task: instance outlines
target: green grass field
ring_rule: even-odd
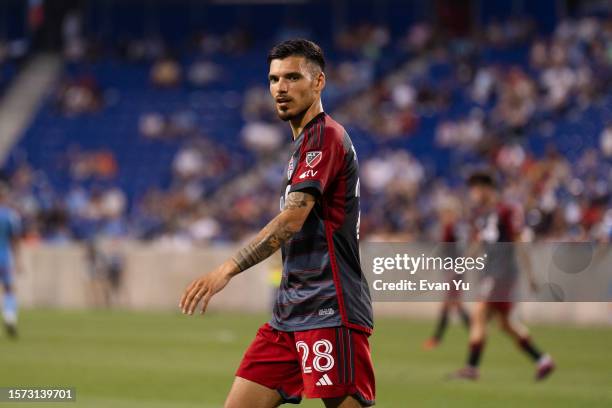
[[[51,407],[147,407],[204,408],[221,407],[232,380],[234,371],[257,328],[268,317],[259,315],[215,314],[194,318],[168,313],[96,312],[34,311],[21,312],[20,340],[14,342],[0,335],[0,386],[71,386],[77,389],[77,403],[52,404]],[[459,325],[451,327],[445,343],[437,350],[426,352],[421,350],[421,343],[431,331],[431,323],[393,319],[378,319],[376,331],[371,340],[377,379],[377,407],[612,407],[612,328],[532,327],[532,333],[538,344],[554,355],[560,368],[546,383],[533,383],[533,366],[509,341],[494,329],[485,352],[480,381],[476,383],[445,381],[444,376],[464,363],[467,335]],[[300,406],[311,407],[322,406],[321,402],[306,400]],[[18,407],[41,407],[49,404],[41,403],[31,404],[19,403]],[[0,402],[0,408],[12,404]]]

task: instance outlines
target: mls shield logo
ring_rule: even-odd
[[[306,154],[306,165],[311,168],[313,168],[320,163],[320,162],[322,158],[322,152],[320,151],[311,151]]]

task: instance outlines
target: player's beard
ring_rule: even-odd
[[[292,114],[287,111],[282,111],[277,109],[277,114],[280,120],[285,121],[285,122],[294,120],[294,119],[303,117],[307,111],[309,107],[306,107],[303,109],[296,114]]]
[[[279,118],[281,120],[286,122],[291,120],[294,116],[295,115],[292,115],[286,111],[283,111],[277,110],[277,114]]]

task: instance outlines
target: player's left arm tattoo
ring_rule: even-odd
[[[310,201],[313,205],[315,200],[312,195],[307,193],[301,192],[293,192],[287,195],[287,199],[285,203],[284,210],[303,208],[307,207]]]
[[[267,258],[275,252],[288,240],[301,229],[303,224],[315,203],[315,199],[312,195],[302,192],[292,192],[287,197],[283,211],[262,229],[252,241],[245,247],[238,251],[232,259],[236,264],[240,272],[245,270],[252,266],[257,264]]]

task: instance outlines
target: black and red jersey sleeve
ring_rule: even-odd
[[[322,139],[320,143],[307,141],[302,145],[296,169],[293,173],[290,181],[291,187],[289,192],[299,191],[307,189],[316,189],[320,195],[323,195],[338,174],[344,162],[345,151],[342,143],[342,139],[338,137],[332,132],[328,132]],[[314,134],[309,137],[315,138],[319,136]]]

